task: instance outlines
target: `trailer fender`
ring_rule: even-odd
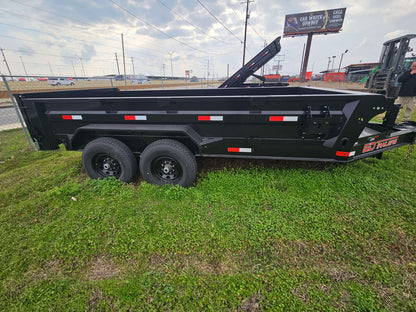
[[[123,141],[135,152],[141,152],[150,143],[148,142],[139,148],[138,145],[130,146],[129,141],[135,141],[140,140],[145,141],[153,141],[152,137],[160,139],[161,138],[169,138],[182,139],[188,148],[196,154],[199,153],[201,147],[204,142],[199,134],[190,125],[151,125],[117,124],[90,124],[77,129],[71,137],[68,137],[68,143],[71,150],[81,150],[91,141],[100,137],[113,137]],[[123,138],[130,138],[127,140],[121,139]]]

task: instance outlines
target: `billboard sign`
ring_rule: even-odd
[[[284,32],[283,36],[296,36],[305,35],[311,33],[318,33],[339,32],[343,24],[346,8],[339,8],[337,9],[325,10],[319,11],[296,14],[286,15],[285,18]]]

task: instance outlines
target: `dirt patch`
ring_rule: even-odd
[[[90,265],[86,271],[86,276],[89,281],[98,281],[107,279],[120,276],[120,272],[112,259],[106,258],[104,256],[100,256],[90,262]]]
[[[242,301],[241,310],[242,311],[250,312],[261,311],[260,305],[261,297],[262,299],[260,292],[257,292],[257,293],[248,298]]]
[[[341,268],[331,267],[333,268],[329,268],[326,270],[327,274],[331,277],[333,281],[337,283],[341,282],[342,283],[355,278],[358,277],[358,274]]]
[[[59,260],[55,260],[48,262],[46,265],[41,268],[30,270],[25,273],[25,277],[31,277],[37,280],[45,280],[51,278],[56,278],[60,276],[63,276],[63,271],[59,264]]]

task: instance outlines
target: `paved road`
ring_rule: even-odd
[[[1,108],[0,106],[0,131],[9,129],[20,128],[21,126],[15,110],[13,107],[9,107]]]

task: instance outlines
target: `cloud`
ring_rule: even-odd
[[[22,46],[18,49],[18,51],[19,53],[27,56],[33,56],[34,54],[34,50],[30,47],[26,45]]]

